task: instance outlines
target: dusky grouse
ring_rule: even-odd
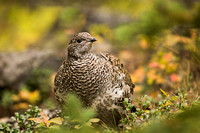
[[[56,75],[54,83],[55,89],[55,96],[58,102],[62,105],[64,101],[65,97],[67,93],[72,92],[76,93],[80,98],[83,103],[83,105],[92,107],[96,109],[99,117],[102,121],[109,125],[114,125],[118,124],[118,122],[122,117],[124,113],[124,108],[122,102],[124,98],[129,98],[130,101],[132,101],[132,97],[133,91],[134,86],[128,73],[124,67],[120,62],[119,59],[110,54],[104,53],[95,54],[90,52],[92,47],[92,43],[98,40],[86,32],[82,32],[75,35],[70,42],[68,46],[68,57],[64,61],[60,67]]]

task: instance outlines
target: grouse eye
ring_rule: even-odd
[[[79,43],[82,41],[79,39],[76,41]]]

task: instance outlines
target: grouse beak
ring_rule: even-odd
[[[94,42],[98,40],[94,37],[89,41]]]

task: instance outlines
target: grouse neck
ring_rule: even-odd
[[[81,56],[75,55],[77,56],[68,54],[68,58],[67,56],[68,61],[82,60],[92,55],[91,51],[90,53],[89,51],[88,53],[80,55]]]

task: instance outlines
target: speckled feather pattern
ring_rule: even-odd
[[[58,71],[56,75],[54,84],[55,88],[55,96],[57,100],[61,105],[64,103],[66,94],[70,92],[74,92],[78,95],[85,106],[90,106],[96,109],[98,114],[98,117],[107,124],[111,125],[115,125],[115,122],[119,121],[123,114],[123,107],[122,102],[124,98],[129,98],[130,102],[132,99],[134,85],[132,82],[128,73],[124,67],[120,62],[118,58],[114,57],[113,55],[102,53],[96,54],[89,52],[90,48],[89,50],[85,52],[80,56],[75,57],[74,55],[70,57],[66,58],[66,59],[61,66]],[[69,43],[76,43],[77,36],[71,40],[74,40]],[[75,45],[75,47],[79,44]]]

